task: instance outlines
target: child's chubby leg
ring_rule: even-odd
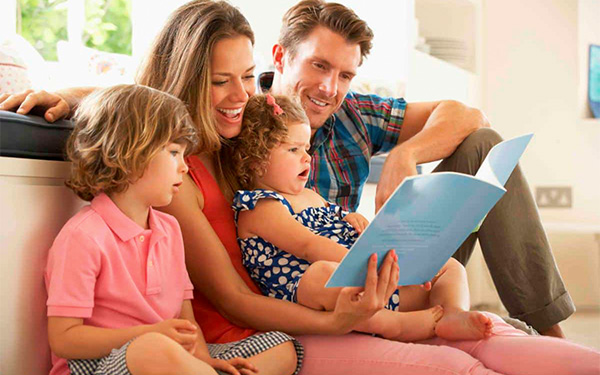
[[[217,375],[216,371],[208,364],[196,358],[186,350],[178,343],[165,335],[155,332],[151,332],[142,335],[132,341],[127,350],[126,357],[127,366],[132,375]]]
[[[435,327],[435,333],[440,337],[450,340],[474,340],[481,339],[491,336],[492,322],[487,315],[476,311],[469,311],[470,305],[470,300],[466,272],[463,266],[452,257],[442,268],[434,280],[431,290],[427,291],[417,286],[399,288],[400,307],[403,311],[408,303],[410,309],[423,308],[440,304],[444,309],[444,314]]]
[[[439,305],[425,310],[408,312],[396,312],[384,309],[380,311],[367,321],[357,326],[354,330],[370,333],[374,333],[386,338],[398,341],[413,341],[425,339],[433,336],[436,323],[443,315],[443,310]],[[319,261],[312,264],[306,271],[299,283],[297,293],[298,302],[303,305],[318,310],[333,310],[339,293],[340,288],[325,288],[324,285],[339,263],[324,261]]]

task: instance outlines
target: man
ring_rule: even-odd
[[[352,211],[356,210],[363,186],[368,177],[370,156],[389,151],[375,195],[377,211],[404,178],[416,174],[416,164],[443,159],[436,171],[450,170],[474,175],[488,152],[502,138],[490,126],[482,112],[453,101],[422,103],[406,103],[403,99],[383,98],[373,95],[360,95],[349,90],[351,82],[371,47],[373,34],[369,27],[349,9],[342,5],[318,0],[304,0],[292,7],[284,16],[279,42],[272,48],[275,72],[262,74],[259,78],[260,89],[278,94],[298,95],[307,113],[312,131],[312,167],[310,185],[325,198],[335,202]],[[506,186],[508,191],[488,215],[477,234],[471,235],[453,256],[466,265],[473,250],[475,240],[479,238],[483,253],[500,296],[511,316],[526,322],[543,334],[564,337],[558,323],[574,313],[574,305],[560,277],[536,208],[525,178],[517,166]]]

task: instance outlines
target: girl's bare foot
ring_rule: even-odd
[[[382,332],[386,332],[382,336],[387,339],[404,342],[424,340],[435,336],[435,329],[436,325],[444,315],[444,311],[442,306],[438,305],[431,308],[424,310],[409,312],[399,312],[395,314],[397,319],[393,327],[388,327]]]
[[[437,324],[435,328],[436,335],[442,338],[450,340],[476,340],[490,337],[493,324],[490,318],[482,312],[474,311],[460,311],[456,310],[454,311],[446,312],[442,318]]]

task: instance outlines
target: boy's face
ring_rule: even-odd
[[[269,190],[273,190],[281,193],[292,194],[299,194],[305,186],[309,176],[311,157],[307,154],[310,147],[310,135],[311,133],[309,125],[304,123],[297,123],[288,126],[288,135],[287,139],[272,150],[270,156],[266,171],[258,180],[258,187]]]
[[[185,146],[175,143],[170,143],[153,157],[143,173],[142,177],[130,185],[130,189],[133,188],[142,201],[149,206],[160,207],[170,204],[173,197],[178,191],[183,180],[183,176],[189,171],[184,159]]]
[[[274,49],[274,60],[276,68],[281,75],[282,87],[277,88],[278,94],[298,95],[309,119],[313,132],[324,124],[326,120],[338,110],[350,88],[350,84],[356,73],[361,60],[360,45],[346,42],[344,37],[324,27],[317,27],[301,42],[297,46],[294,56],[290,55],[289,51],[281,49],[279,54]]]

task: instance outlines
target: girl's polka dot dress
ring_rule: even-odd
[[[297,257],[282,250],[262,238],[256,236],[238,240],[242,253],[242,260],[251,277],[259,286],[263,294],[279,299],[297,302],[296,293],[299,281],[310,264],[308,261]],[[232,207],[235,212],[235,220],[237,226],[238,212],[246,210],[252,210],[260,199],[274,199],[279,201],[285,206],[296,220],[308,228],[314,233],[328,238],[348,248],[352,247],[358,236],[352,225],[342,219],[346,214],[339,206],[331,203],[324,207],[309,207],[298,213],[294,212],[290,204],[281,194],[267,190],[258,190],[250,191],[240,190],[235,195]],[[397,290],[390,299],[386,308],[397,311],[399,299]]]

